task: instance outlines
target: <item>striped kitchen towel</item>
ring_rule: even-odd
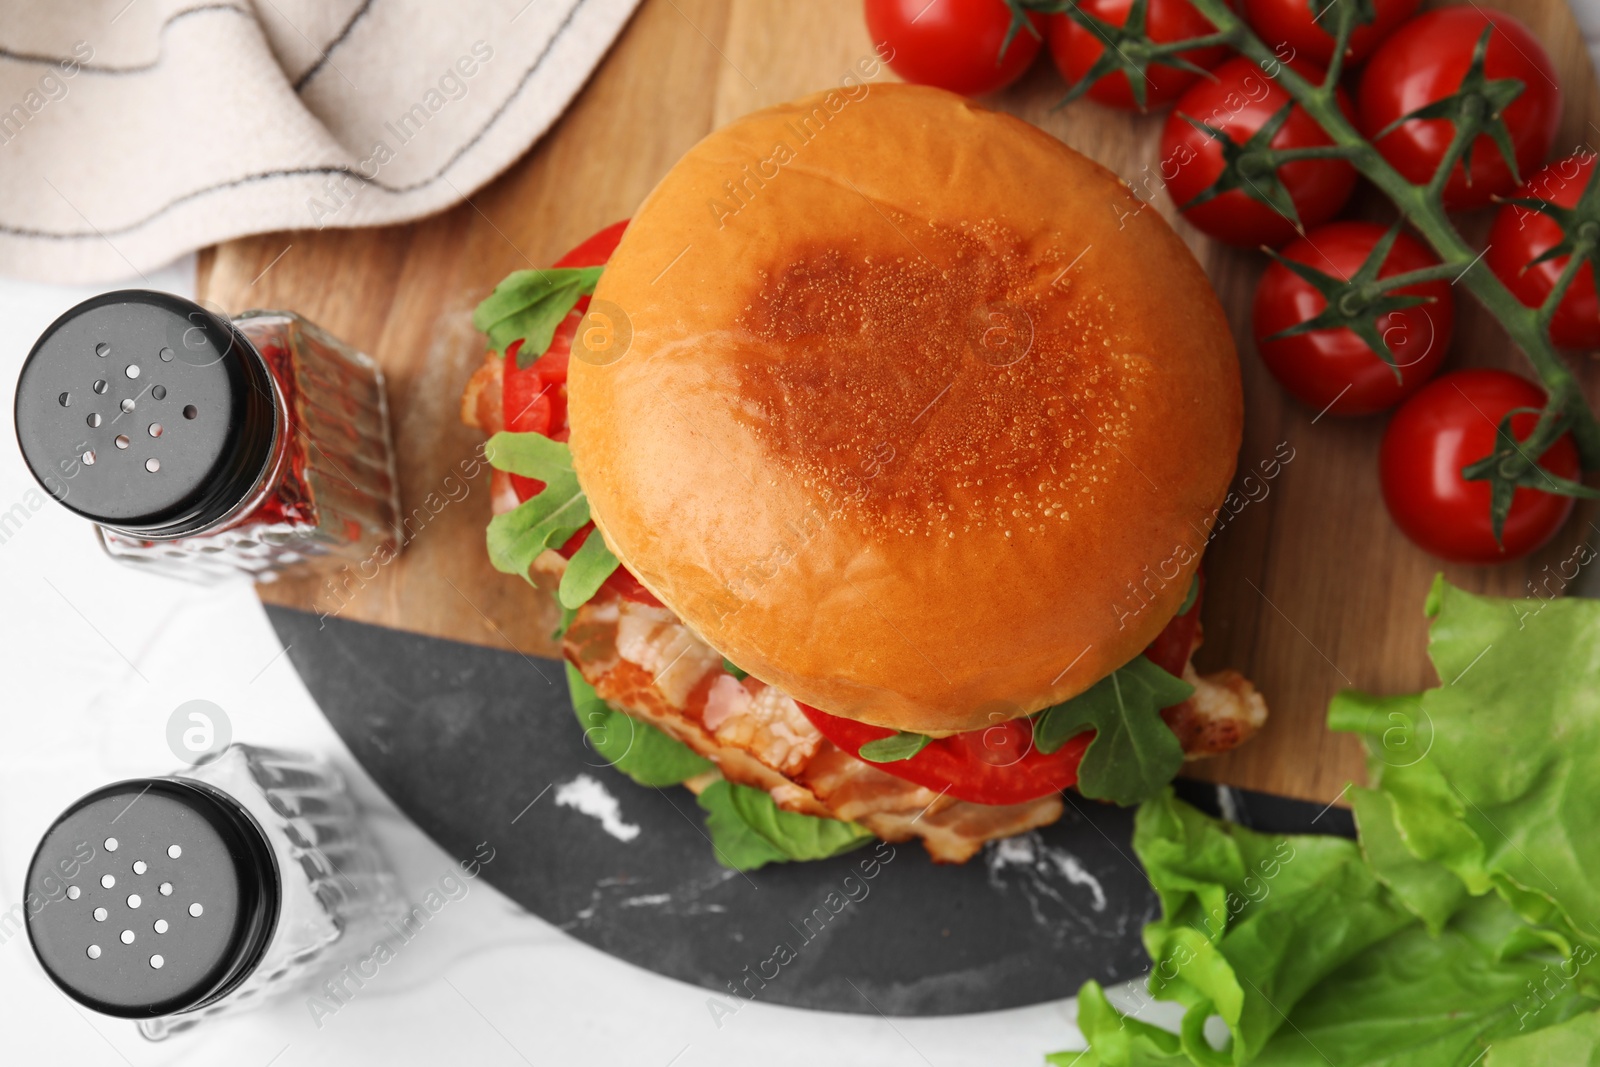
[[[563,112],[626,22],[637,0],[9,0],[0,0],[0,275],[81,283],[124,277],[161,265],[185,252],[241,235],[285,229],[368,226],[412,219],[443,209],[469,195],[515,161]]]

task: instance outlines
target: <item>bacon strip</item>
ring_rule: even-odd
[[[767,791],[784,810],[858,822],[883,839],[898,842],[919,836],[936,862],[966,862],[987,840],[1014,835],[1056,821],[1064,811],[1061,799],[1054,795],[1019,805],[991,806],[956,800],[884,772],[838,749],[819,734],[790,697],[754,678],[736,679],[722,668],[721,656],[698,639],[669,610],[642,605],[604,592],[578,610],[565,638],[565,654],[602,698],[714,760],[726,779]],[[566,561],[548,552],[534,567],[562,568]]]

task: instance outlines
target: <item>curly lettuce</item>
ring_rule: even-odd
[[[1090,1048],[1049,1056],[1049,1062],[1087,1067],[1254,1064],[1276,1067],[1516,1067],[1600,1061],[1600,736],[1600,602],[1503,600],[1472,595],[1439,581],[1429,596],[1430,654],[1442,684],[1419,695],[1378,697],[1348,691],[1330,707],[1330,727],[1360,733],[1368,748],[1370,788],[1351,790],[1360,840],[1259,834],[1212,819],[1166,794],[1139,809],[1134,845],[1160,897],[1163,916],[1145,929],[1151,995],[1187,1008],[1176,1035],[1116,1009],[1093,982],[1079,994],[1079,1023]]]

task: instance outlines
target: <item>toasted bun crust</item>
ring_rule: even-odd
[[[932,733],[981,728],[1070,698],[1138,654],[1179,608],[1233,471],[1241,434],[1240,375],[1227,324],[1201,270],[1179,238],[1111,173],[1032,126],[934,89],[861,84],[752,114],[706,137],[672,169],[641,206],[600,282],[593,307],[619,329],[575,350],[569,381],[572,456],[597,524],[621,562],[711,645],[750,673],[823,710],[883,726]]]

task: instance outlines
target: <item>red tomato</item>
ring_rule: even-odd
[[[565,442],[569,434],[566,418],[566,390],[567,366],[571,345],[590,298],[582,297],[556,330],[547,352],[527,367],[518,367],[517,353],[522,342],[514,342],[506,352],[502,385],[503,420],[507,431],[540,433]],[[553,264],[558,268],[598,266],[606,262],[619,242],[628,222],[624,220],[597,232]],[[525,501],[543,490],[544,482],[512,474],[511,481],[519,500]]]
[[[1234,189],[1192,207],[1182,207],[1214,183],[1225,166],[1221,148],[1213,138],[1188,123],[1186,115],[1222,131],[1236,144],[1243,144],[1292,98],[1251,60],[1238,56],[1216,68],[1211,79],[1199,81],[1185,92],[1165,123],[1161,144],[1162,175],[1168,175],[1168,191],[1186,218],[1200,230],[1224,242],[1241,246],[1281,245],[1298,235],[1291,221],[1275,209]],[[1355,185],[1356,171],[1346,160],[1314,159],[1289,162],[1277,170],[1303,225],[1311,228],[1333,217],[1345,205]],[[1328,145],[1332,142],[1303,108],[1296,105],[1271,141],[1271,147],[1281,149]],[[1304,77],[1319,82],[1323,73],[1298,61],[1291,66]],[[1350,108],[1341,91],[1340,106]]]
[[[970,97],[994,92],[1016,81],[1033,62],[1041,46],[1041,38],[1025,29],[1019,30],[1001,57],[1001,49],[1013,18],[1005,0],[865,0],[865,15],[868,31],[881,56],[899,76],[912,83],[938,87]],[[1031,16],[1036,31],[1042,23],[1037,16]]]
[[[527,368],[517,368],[515,356],[520,341],[508,347],[503,375],[503,414],[507,429],[514,432],[539,432],[565,442],[571,430],[566,421],[566,384],[570,349],[590,298],[582,297],[557,329],[545,354]],[[606,263],[619,242],[629,220],[623,220],[593,235],[553,264],[557,268],[599,266]],[[607,579],[603,587],[624,598],[653,606],[663,606],[625,567],[619,566]],[[511,483],[519,501],[526,501],[543,490],[543,481],[510,474]],[[591,522],[578,530],[557,551],[569,560],[595,528]]]
[[[1042,753],[1033,746],[1032,719],[1016,718],[987,727],[932,740],[910,759],[872,765],[888,773],[961,800],[994,805],[1021,803],[1060,791],[1076,784],[1078,767],[1094,733],[1091,729],[1070,739],[1052,754]],[[1170,674],[1180,675],[1192,649],[1199,620],[1199,597],[1187,612],[1174,618],[1144,653]],[[825,713],[802,703],[799,708],[827,739],[852,756],[865,744],[893,735],[892,730]]]
[[[503,414],[506,429],[511,432],[531,432],[549,435],[551,426],[551,405],[548,397],[549,389],[539,370],[538,360],[524,367],[518,365],[518,354],[522,343],[519,339],[508,346],[505,356],[502,389]]]
[[[1200,623],[1200,608],[1204,592],[1204,574],[1197,570],[1195,580],[1199,585],[1195,598],[1188,611],[1173,618],[1144,651],[1144,655],[1156,665],[1176,677],[1180,678],[1193,650]]]
[[[932,790],[975,803],[1001,805],[1021,803],[1055,793],[1076,783],[1078,766],[1093,735],[1092,731],[1071,738],[1052,754],[1044,754],[1033,746],[1032,719],[1022,718],[998,723],[994,726],[933,740],[912,758],[872,766]],[[868,742],[891,736],[895,731],[828,714],[802,703],[798,706],[826,738],[853,756]]]
[[[1546,214],[1512,205],[1501,207],[1489,235],[1485,262],[1520,301],[1531,308],[1542,305],[1570,260],[1570,255],[1535,264],[1531,262],[1564,239],[1560,225]],[[1558,307],[1550,325],[1551,338],[1558,346],[1574,348],[1600,348],[1600,309],[1591,264],[1582,265]],[[1542,199],[1566,207],[1575,206],[1589,182],[1596,162],[1594,154],[1579,154],[1548,165],[1518,191],[1517,196]]]
[[[1401,117],[1456,92],[1467,72],[1476,43],[1487,25],[1494,25],[1485,60],[1485,76],[1490,79],[1515,78],[1523,83],[1525,89],[1502,113],[1520,171],[1526,174],[1544,160],[1554,140],[1561,111],[1561,96],[1554,69],[1544,49],[1527,27],[1509,15],[1482,9],[1474,4],[1433,9],[1404,24],[1377,49],[1362,74],[1358,94],[1360,128],[1369,139]],[[1448,118],[1408,121],[1374,143],[1382,155],[1409,181],[1427,183],[1436,172],[1451,141],[1455,127]],[[1498,147],[1487,135],[1478,137],[1472,146],[1470,178],[1458,163],[1445,188],[1445,206],[1462,210],[1484,206],[1495,196],[1510,193],[1516,182]]]
[[[1543,408],[1547,395],[1535,384],[1502,370],[1472,369],[1447,374],[1431,382],[1402,405],[1389,424],[1381,448],[1380,467],[1383,495],[1391,516],[1404,533],[1421,548],[1447,561],[1481,564],[1503,562],[1521,557],[1545,544],[1568,517],[1574,503],[1572,498],[1526,488],[1517,488],[1502,533],[1503,547],[1495,542],[1491,526],[1489,482],[1463,480],[1460,470],[1494,451],[1499,421],[1514,408]],[[1569,434],[1561,436],[1539,459],[1540,465],[1559,477],[1574,479],[1580,474],[1577,452]],[[1513,417],[1512,430],[1520,440],[1532,430],[1538,415],[1530,413]]]
[[[557,268],[600,266],[606,263],[617,246],[630,220],[624,219],[600,230],[576,246],[552,265]]]
[[[1054,62],[1064,79],[1075,85],[1104,53],[1103,39],[1065,15],[1053,15],[1048,18],[1047,37]],[[1146,33],[1154,42],[1163,43],[1198,37],[1215,32],[1214,27],[1186,0],[1150,0],[1146,16]],[[1153,64],[1146,69],[1146,107],[1170,103],[1200,76],[1178,67]],[[1132,109],[1137,106],[1126,75],[1119,71],[1096,81],[1085,94],[1091,99],[1110,106]],[[1125,26],[1133,0],[1080,0],[1080,9],[1112,25]],[[1219,45],[1180,53],[1181,57],[1207,69],[1214,66],[1227,54],[1226,46]]]
[[[1288,45],[1297,56],[1323,66],[1331,62],[1336,42],[1333,35],[1336,29],[1337,6],[1331,8],[1320,18],[1314,17],[1309,0],[1243,0],[1243,11],[1247,20],[1269,47]],[[1374,21],[1357,26],[1351,34],[1346,52],[1346,63],[1358,63],[1369,55],[1380,41],[1416,12],[1422,0],[1375,0],[1376,17]]]
[[[1319,411],[1351,416],[1383,411],[1411,394],[1436,373],[1445,356],[1453,331],[1454,302],[1450,282],[1443,280],[1409,286],[1394,293],[1432,297],[1435,302],[1388,313],[1377,320],[1378,331],[1387,341],[1403,376],[1397,381],[1393,369],[1349,328],[1328,329],[1267,341],[1272,335],[1315,318],[1326,308],[1326,300],[1313,286],[1279,263],[1272,263],[1263,274],[1256,290],[1253,312],[1253,330],[1262,359],[1278,381],[1297,399]],[[1312,231],[1283,250],[1286,257],[1347,281],[1367,259],[1388,228],[1367,222],[1334,222]],[[1378,276],[1384,278],[1436,265],[1440,262],[1420,241],[1402,231],[1383,263]]]

